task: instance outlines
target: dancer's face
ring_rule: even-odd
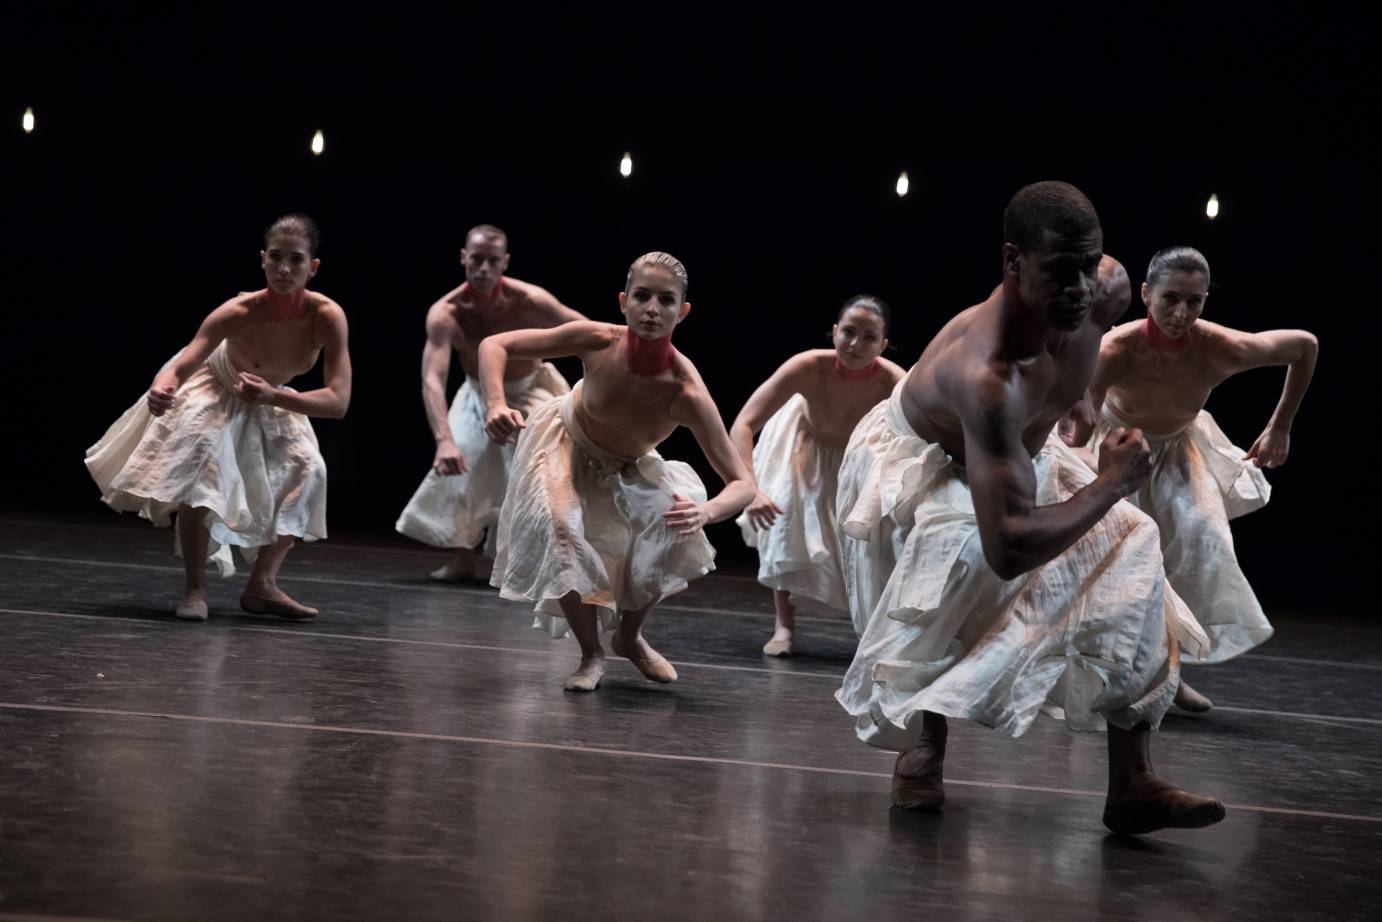
[[[619,294],[620,308],[630,328],[643,339],[654,340],[670,335],[675,327],[690,311],[691,303],[683,300],[684,294],[680,284],[670,271],[660,266],[650,265],[641,268],[635,272],[626,291]]]
[[[1142,283],[1141,295],[1149,315],[1160,331],[1170,338],[1178,339],[1186,334],[1202,313],[1208,295],[1209,281],[1204,273],[1175,270],[1167,273],[1153,286]]]
[[[1021,298],[1027,307],[1040,313],[1051,328],[1067,331],[1078,329],[1085,321],[1093,304],[1093,296],[1097,288],[1099,266],[1102,258],[1102,238],[1100,233],[1076,238],[1062,237],[1048,231],[1041,244],[1024,253],[1012,244],[1004,244],[1005,273],[1016,277]]]
[[[867,367],[880,355],[887,345],[882,318],[872,311],[860,306],[854,306],[845,311],[832,329],[833,344],[841,364],[850,369],[861,369]]]
[[[506,241],[502,238],[487,236],[483,234],[475,234],[470,237],[461,253],[461,260],[467,279],[471,286],[485,292],[491,291],[499,282],[509,263]]]
[[[261,266],[265,273],[267,285],[279,294],[289,294],[306,285],[307,281],[315,275],[319,268],[320,260],[310,256],[309,242],[305,237],[289,234],[271,236],[267,250],[261,250]]]

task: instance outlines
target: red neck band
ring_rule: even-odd
[[[834,372],[846,381],[860,381],[872,378],[878,371],[881,366],[876,356],[867,367],[859,369],[851,369],[845,366],[836,354],[834,361]]]
[[[265,289],[265,302],[270,319],[276,321],[284,321],[297,319],[303,315],[307,293],[305,287],[296,289],[292,292],[287,294],[281,294],[270,287]]]
[[[629,368],[638,375],[654,376],[668,369],[671,365],[675,352],[671,344],[671,335],[652,340],[644,340],[630,328],[625,334],[625,355]]]
[[[1181,351],[1189,345],[1190,339],[1188,331],[1179,338],[1171,338],[1161,331],[1149,315],[1144,321],[1142,332],[1145,339],[1152,349],[1159,352],[1174,352]]]

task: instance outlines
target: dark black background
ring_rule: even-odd
[[[1373,463],[1374,262],[1366,242],[1378,223],[1366,140],[1378,115],[1370,24],[1314,6],[1245,13],[1169,7],[1137,14],[1065,7],[1053,14],[990,7],[938,17],[863,7],[834,10],[830,18],[687,7],[553,13],[530,8],[451,7],[444,13],[394,7],[368,17],[301,5],[243,7],[231,14],[158,4],[6,6],[0,88],[0,177],[3,181],[4,477],[0,511],[73,513],[100,506],[80,459],[218,302],[259,285],[259,233],[276,214],[303,209],[323,226],[322,269],[313,286],[340,301],[350,318],[356,386],[348,419],[316,423],[330,471],[332,529],[386,533],[428,466],[433,448],[420,404],[418,370],[427,305],[462,279],[456,256],[467,226],[492,221],[510,233],[513,276],[541,284],[593,318],[613,319],[627,263],[645,250],[667,249],[688,264],[694,310],[675,341],[699,365],[727,421],[780,360],[824,342],[838,302],[856,291],[876,292],[894,305],[893,358],[907,366],[947,317],[984,296],[999,278],[1000,211],[1020,184],[1055,177],[1079,184],[1100,209],[1108,249],[1138,281],[1156,248],[1186,242],[1208,254],[1216,280],[1206,317],[1245,329],[1304,326],[1321,338],[1320,364],[1270,505],[1235,528],[1244,568],[1266,596],[1284,603],[1364,609],[1376,511]],[[1222,386],[1208,406],[1243,448],[1259,434],[1280,395],[1282,369],[1251,372]],[[731,525],[711,528],[723,564],[753,564]],[[689,437],[679,432],[662,447],[714,479]],[[18,120],[33,105],[39,130],[25,137]],[[913,191],[899,200],[892,185],[905,168]],[[324,157],[307,149],[316,128],[326,131]],[[1210,192],[1223,202],[1217,222],[1203,215]],[[616,171],[625,149],[635,158],[630,181]]]

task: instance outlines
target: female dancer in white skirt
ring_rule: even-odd
[[[1146,318],[1117,326],[1104,335],[1090,393],[1094,416],[1091,449],[1096,453],[1107,432],[1118,427],[1140,427],[1152,448],[1150,479],[1129,498],[1158,524],[1168,580],[1199,621],[1211,643],[1207,650],[1184,650],[1183,662],[1218,663],[1254,648],[1274,633],[1236,558],[1229,521],[1266,505],[1271,489],[1262,471],[1286,463],[1292,423],[1310,382],[1319,348],[1315,335],[1303,330],[1275,330],[1249,334],[1199,319],[1209,293],[1210,267],[1204,256],[1189,246],[1163,250],[1152,258],[1140,293],[1148,311]],[[1246,453],[1232,444],[1204,406],[1213,388],[1237,373],[1269,365],[1287,365],[1284,387],[1272,418]],[[1182,681],[1175,702],[1183,710],[1207,712],[1213,703]],[[1070,440],[1083,444],[1088,425]]]
[[[790,656],[796,622],[793,596],[810,598],[841,611],[847,610],[836,515],[837,476],[846,444],[856,424],[871,408],[888,397],[905,370],[880,356],[888,343],[889,311],[884,301],[871,295],[857,295],[846,301],[831,332],[834,349],[812,349],[791,357],[753,393],[730,428],[730,436],[746,464],[751,464],[757,481],[757,495],[738,520],[746,543],[757,548],[760,560],[758,581],[772,590],[777,627],[762,651],[767,656]],[[756,448],[752,437],[762,429]]]
[[[564,686],[571,691],[593,691],[605,672],[599,627],[612,632],[611,646],[654,682],[674,682],[676,670],[642,637],[641,628],[656,603],[713,569],[714,551],[702,531],[704,525],[734,516],[753,498],[752,472],[734,449],[711,396],[692,362],[670,345],[673,329],[689,312],[686,268],[670,254],[651,252],[632,264],[618,301],[627,325],[578,320],[555,328],[512,331],[488,337],[480,345],[480,378],[487,404],[486,429],[497,442],[519,437],[498,528],[498,548],[491,582],[505,598],[534,603],[537,627],[560,637],[568,625],[580,645],[582,660]],[[545,404],[527,418],[504,402],[504,369],[509,358],[537,360],[573,355],[583,360],[584,377],[569,394]],[[654,449],[680,425],[689,428],[726,487],[712,500],[689,464],[664,460]]]
[[[277,586],[277,574],[295,539],[314,540],[325,538],[326,469],[308,416],[338,419],[345,415],[350,400],[351,374],[346,316],[333,300],[304,287],[319,269],[317,226],[306,215],[294,214],[277,219],[267,230],[260,258],[267,289],[234,297],[207,315],[191,342],[162,367],[145,397],[133,405],[87,453],[86,463],[107,504],[119,511],[135,511],[162,528],[176,511],[179,547],[186,573],[186,596],[175,612],[180,619],[202,620],[207,617],[205,562],[212,549],[224,575],[234,573],[229,547],[237,545],[254,565],[239,605],[248,612],[298,619],[313,617],[318,611],[296,602]],[[323,355],[325,387],[301,393],[285,386],[287,381],[310,370]]]

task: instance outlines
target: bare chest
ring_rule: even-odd
[[[880,383],[868,382],[847,382],[833,376],[819,382],[812,392],[805,394],[807,416],[812,428],[823,441],[844,446],[861,418],[891,392],[891,386],[880,376]]]
[[[1195,354],[1177,354],[1163,355],[1148,351],[1128,357],[1118,378],[1111,382],[1105,399],[1119,415],[1132,422],[1172,419],[1196,414],[1204,405],[1214,385],[1203,363]]]
[[[321,348],[315,333],[314,316],[310,311],[307,316],[294,321],[263,321],[250,323],[227,338],[227,347],[233,365],[240,370],[254,374],[276,385],[287,383],[291,379],[307,372],[316,364]]]
[[[672,415],[672,404],[683,391],[683,382],[669,377],[665,379],[638,376],[622,368],[605,368],[588,371],[581,384],[581,400],[582,418],[599,430],[592,433],[598,442],[619,454],[631,457],[641,455],[667,438],[677,426]]]

